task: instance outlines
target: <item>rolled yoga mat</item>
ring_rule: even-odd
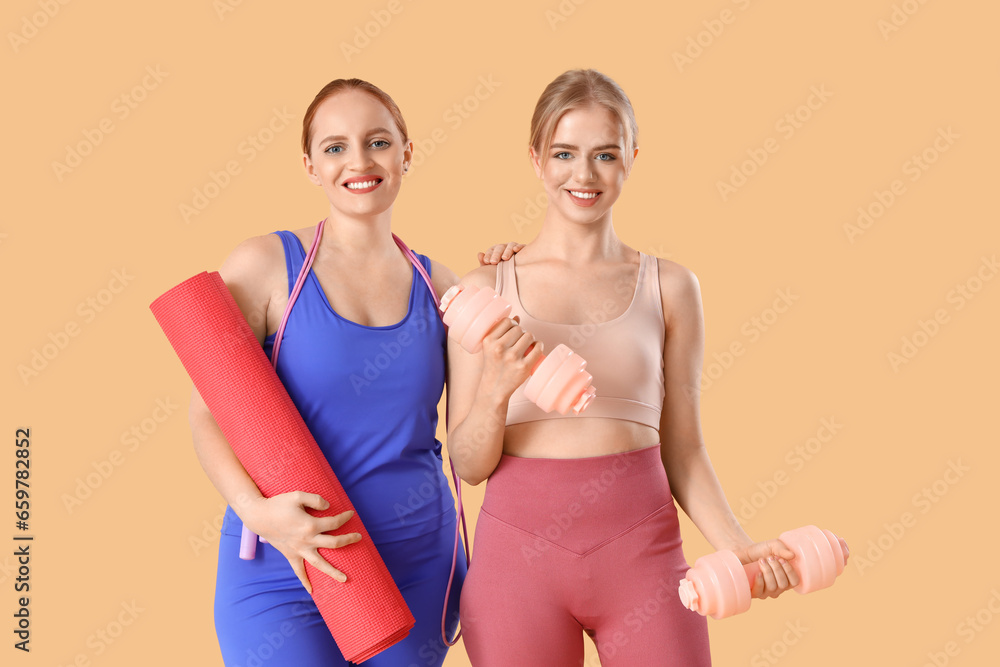
[[[354,508],[218,272],[203,272],[170,289],[149,306],[236,455],[265,497],[297,490],[318,494],[330,502],[328,510],[306,510],[314,516],[332,516]],[[416,622],[356,512],[337,533],[361,533],[361,541],[336,549],[320,548],[318,554],[348,577],[342,584],[305,561],[306,570],[313,588],[312,597],[345,659],[359,664],[406,637]]]

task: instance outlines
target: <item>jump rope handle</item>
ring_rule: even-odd
[[[461,492],[461,481],[449,456],[449,462],[458,500],[458,513],[461,521],[456,522],[455,541],[453,551],[453,560],[447,586],[442,614],[441,631],[444,642],[449,646],[455,645],[461,636],[461,628],[452,640],[448,639],[446,629],[446,617],[451,588],[457,563],[457,555],[460,532],[464,538],[467,566],[471,564],[469,542]],[[306,256],[289,298],[273,343],[271,362],[275,370],[283,333],[292,307],[296,301],[314,260],[326,221],[326,217],[318,223],[313,242]],[[441,317],[440,302],[429,275],[413,251],[397,236],[393,233],[393,240],[414,266],[426,284],[435,302],[437,314]],[[239,558],[246,560],[255,559],[257,536],[243,524]],[[446,430],[448,423],[448,412],[446,403]],[[263,543],[267,541],[263,538],[259,538]]]

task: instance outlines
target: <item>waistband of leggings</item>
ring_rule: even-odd
[[[603,508],[608,512],[625,513],[631,517],[644,516],[672,500],[669,485],[662,462],[659,444],[625,452],[592,457],[563,459],[551,458],[529,458],[503,455],[497,467],[488,479],[482,508],[490,514],[514,522],[526,513],[562,511],[576,502],[581,508]]]

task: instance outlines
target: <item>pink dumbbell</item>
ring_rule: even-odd
[[[535,366],[524,388],[524,396],[546,412],[556,411],[566,415],[571,408],[576,415],[586,408],[596,394],[590,374],[585,371],[586,361],[563,344],[559,344]],[[508,316],[513,307],[492,289],[455,285],[443,295],[440,306],[445,324],[449,327],[449,336],[471,354],[481,350],[483,338],[500,320]]]
[[[723,550],[699,558],[680,582],[679,593],[682,603],[690,610],[719,619],[748,611],[751,603],[751,590],[757,576],[761,575],[759,564],[755,562],[744,565],[732,551]],[[802,595],[831,586],[838,575],[842,573],[845,565],[845,548],[832,532],[810,525],[782,533],[778,538],[795,553],[795,558],[789,561],[801,581],[793,589]]]

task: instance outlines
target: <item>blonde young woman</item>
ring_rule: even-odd
[[[677,263],[647,255],[626,245],[616,234],[611,212],[638,155],[636,122],[629,99],[615,82],[595,70],[571,70],[557,77],[542,93],[532,117],[529,156],[550,200],[539,235],[510,260],[475,269],[463,278],[463,284],[494,288],[513,305],[512,315],[489,332],[481,352],[471,356],[450,340],[449,449],[459,475],[473,486],[488,479],[460,609],[465,645],[474,667],[579,667],[583,657],[583,631],[594,639],[603,665],[698,667],[711,664],[706,619],[680,605],[676,587],[686,570],[674,498],[715,549],[733,549],[744,563],[760,561],[763,573],[753,591],[755,598],[775,597],[799,582],[788,561],[795,556],[779,539],[756,543],[742,530],[726,500],[701,437],[697,396],[685,388],[698,386],[704,343],[701,297],[695,274]],[[522,385],[544,352],[563,342],[586,360],[598,395],[580,416],[546,413],[525,399]]]
[[[330,212],[320,225],[253,237],[238,245],[219,271],[269,358],[292,288],[314,240],[317,252],[284,329],[276,371],[353,503],[417,622],[407,638],[365,662],[371,666],[441,665],[448,649],[442,638],[442,614],[446,590],[450,590],[447,631],[451,637],[457,625],[457,605],[467,565],[460,556],[449,588],[457,513],[442,468],[441,443],[435,439],[437,406],[445,380],[445,335],[435,300],[458,279],[451,270],[421,254],[409,260],[390,232],[392,207],[414,152],[398,105],[378,87],[358,79],[338,79],[323,87],[305,112],[302,136],[303,161],[309,179],[325,191]],[[328,500],[302,490],[264,498],[235,455],[196,389],[189,410],[196,453],[208,477],[228,502],[220,542],[215,600],[215,625],[225,665],[285,665],[299,667],[346,665],[311,596],[304,561],[342,582],[349,573],[336,570],[319,555],[318,548],[336,549],[360,540],[359,533],[332,535],[352,514],[314,518],[305,508],[326,509]],[[243,524],[265,539],[252,560],[238,558]],[[521,247],[511,243],[480,254],[480,261],[496,261]],[[436,296],[419,276],[416,260],[428,274]]]

